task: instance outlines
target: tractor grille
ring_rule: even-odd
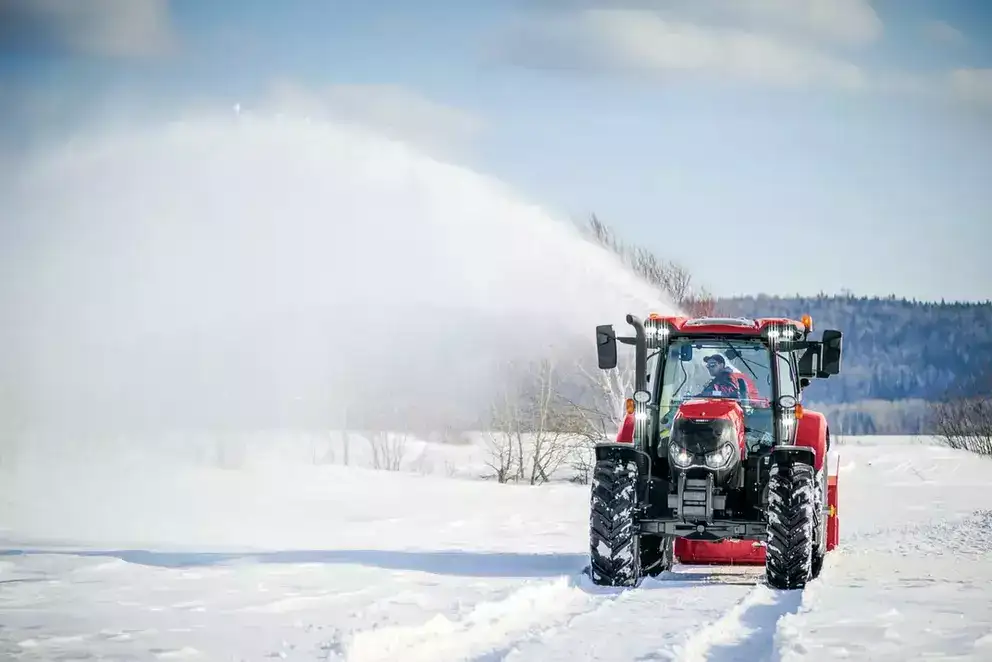
[[[691,419],[679,418],[673,428],[671,435],[672,442],[686,449],[689,453],[698,454],[704,454],[717,450],[725,440],[733,440],[733,428],[731,422],[725,419],[717,419],[701,421],[695,421]]]

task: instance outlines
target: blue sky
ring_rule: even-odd
[[[0,8],[0,143],[8,154],[63,135],[99,112],[162,113],[194,103],[295,107],[362,122],[507,182],[521,194],[563,216],[599,215],[625,238],[685,264],[702,286],[717,294],[841,292],[937,299],[992,300],[992,2],[956,0],[567,0],[320,2],[116,0],[5,0]]]

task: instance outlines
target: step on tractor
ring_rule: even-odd
[[[691,318],[651,314],[645,321],[629,314],[625,321],[634,328],[634,337],[617,337],[611,324],[596,328],[599,367],[605,371],[617,368],[617,342],[634,346],[633,394],[625,403],[624,418],[614,441],[606,440],[596,445],[590,516],[590,577],[599,586],[635,586],[643,579],[671,569],[673,565],[765,565],[765,582],[775,589],[798,589],[819,575],[826,553],[837,545],[839,533],[837,477],[828,471],[829,427],[824,415],[802,407],[802,391],[815,379],[840,374],[843,333],[827,329],[820,340],[811,340],[812,320],[805,314],[800,321],[784,318]]]

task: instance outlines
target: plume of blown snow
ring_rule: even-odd
[[[390,409],[398,401],[441,416],[454,408],[481,411],[493,392],[501,365],[534,359],[565,345],[595,356],[593,326],[609,322],[622,324],[625,313],[673,309],[610,253],[584,240],[571,225],[516,197],[505,185],[462,167],[436,161],[407,146],[349,126],[283,117],[200,112],[181,121],[93,129],[31,155],[0,188],[3,205],[0,305],[6,319],[0,340],[3,400],[22,429],[67,432],[335,425],[351,402]]]

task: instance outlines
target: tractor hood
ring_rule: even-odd
[[[703,455],[717,450],[724,445],[729,443],[738,448],[742,448],[744,437],[744,413],[737,401],[724,399],[695,399],[681,404],[675,417],[671,437],[673,441],[690,453]]]

